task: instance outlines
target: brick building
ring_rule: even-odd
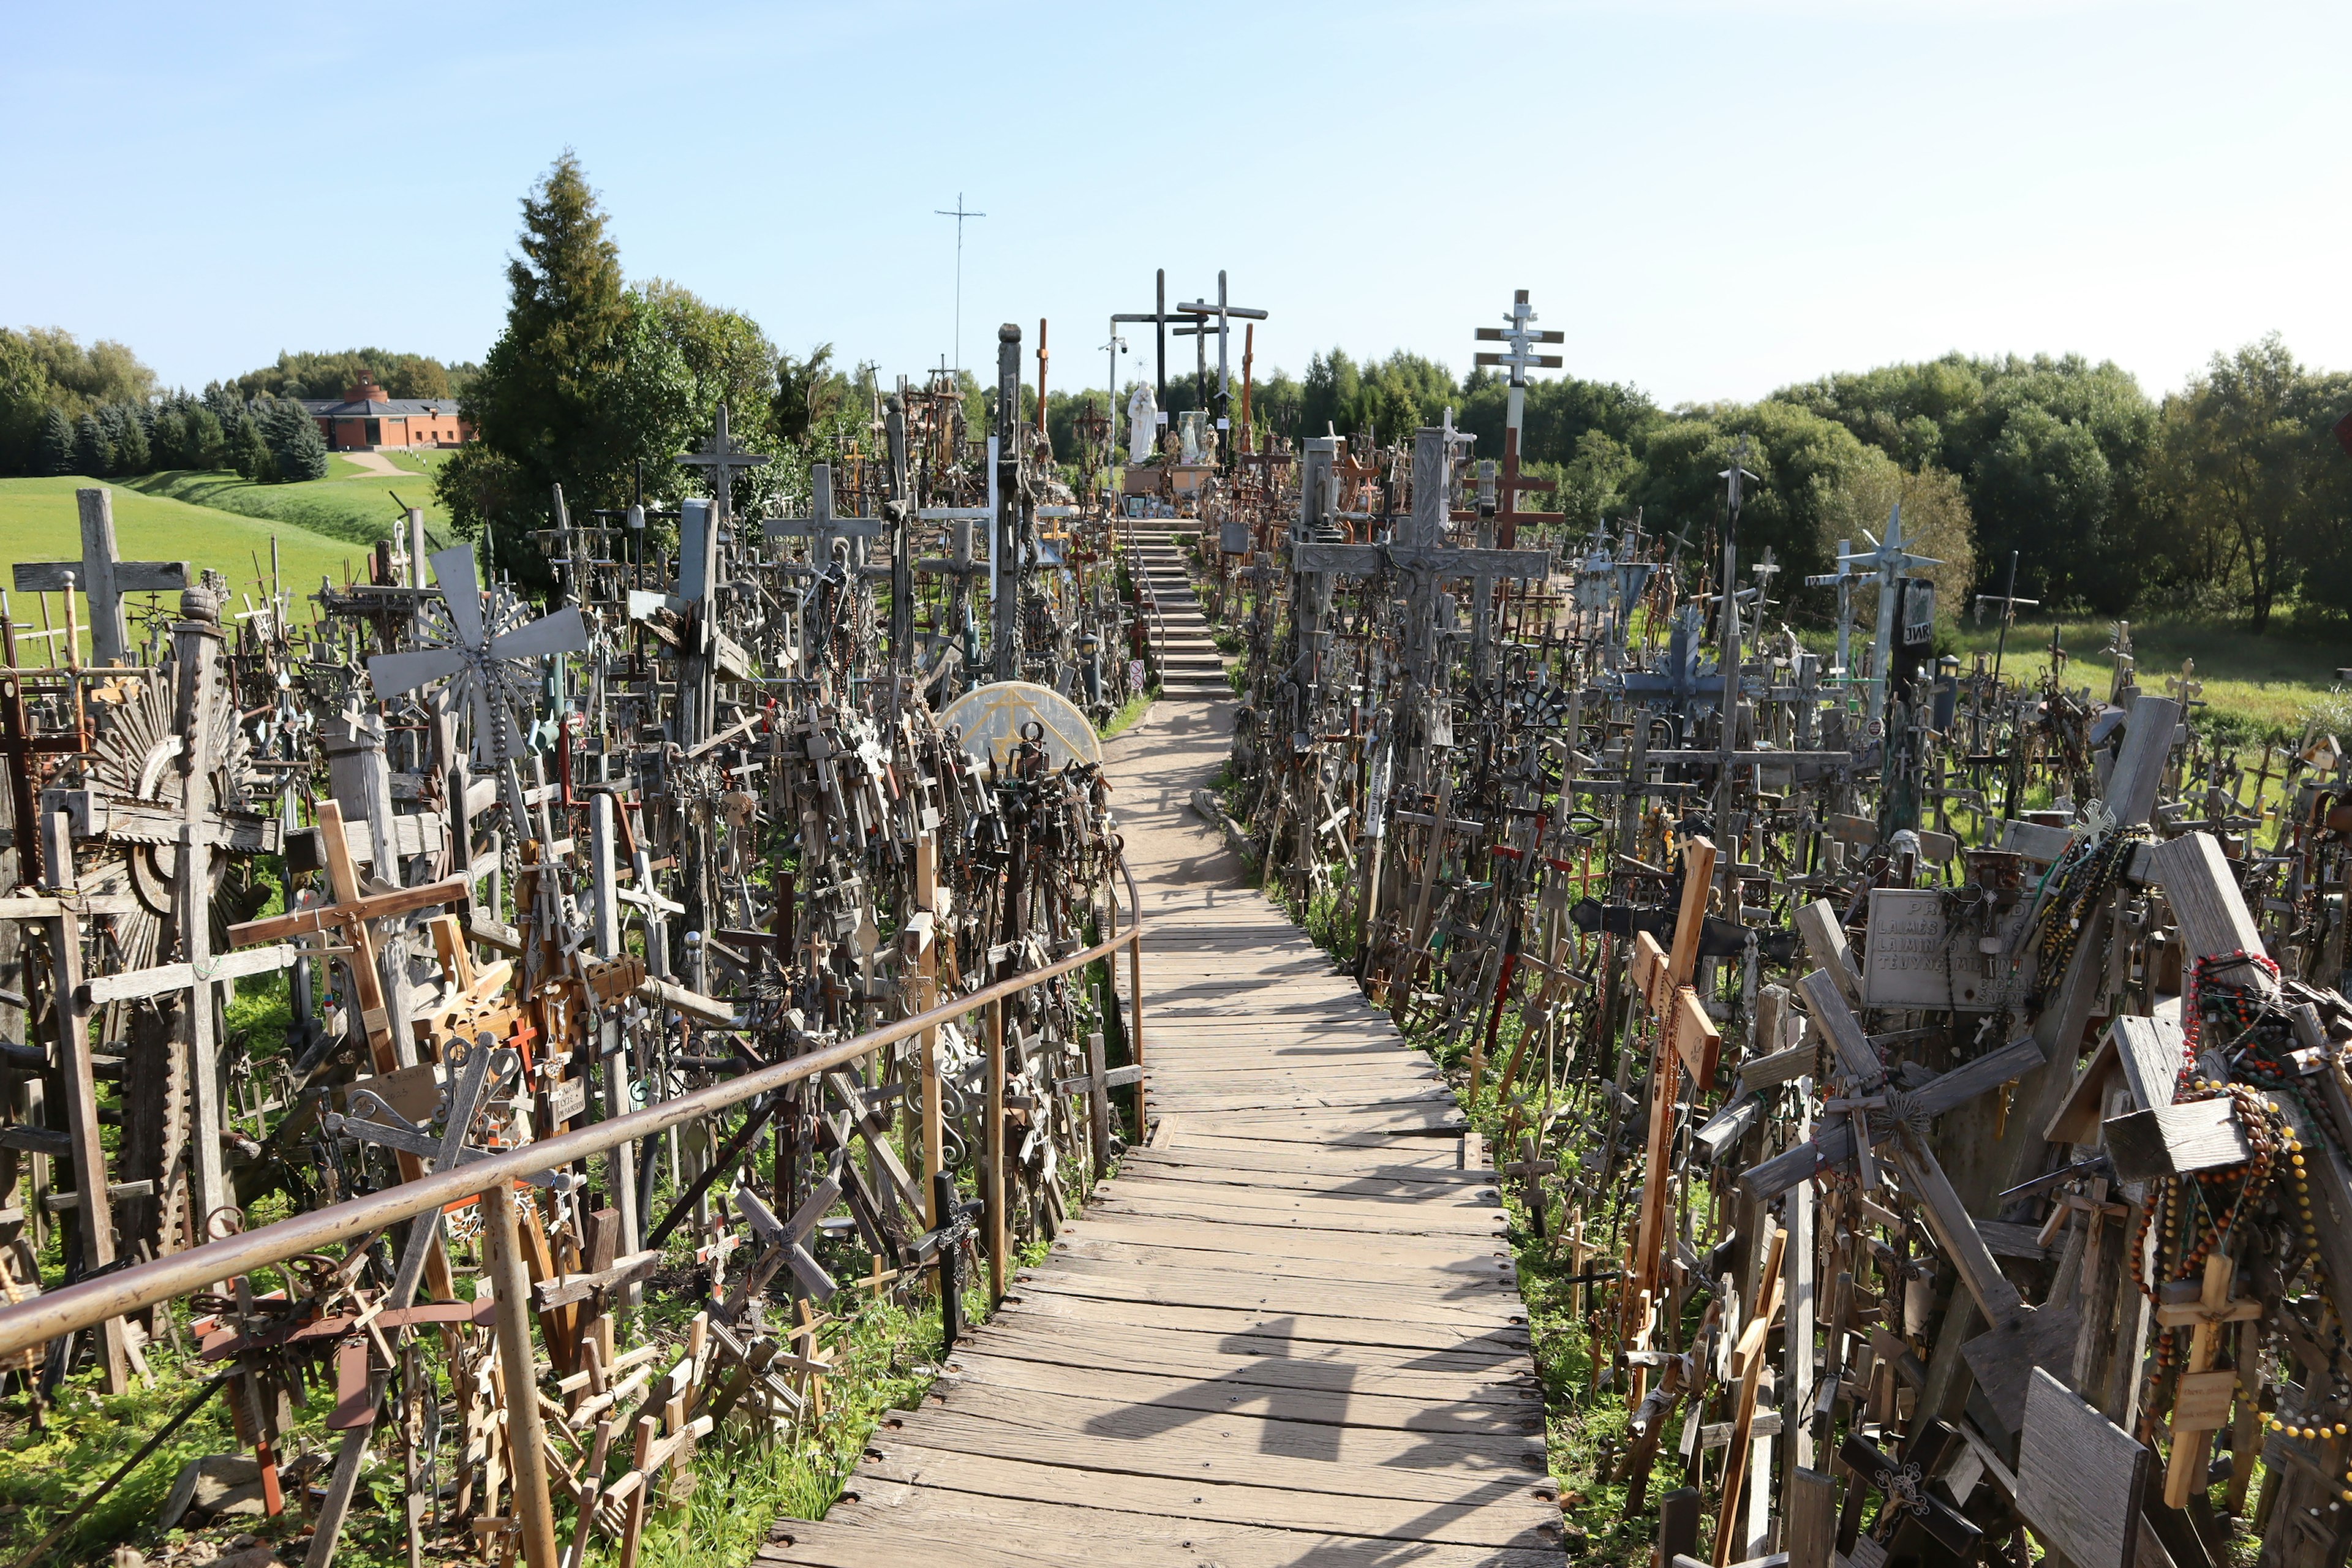
[[[332,450],[458,446],[471,439],[472,430],[460,418],[457,399],[391,399],[364,371],[341,400],[304,399],[305,406],[318,421],[326,445]]]

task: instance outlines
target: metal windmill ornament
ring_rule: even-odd
[[[528,607],[503,588],[494,585],[486,597],[479,586],[471,549],[461,545],[430,556],[441,598],[442,613],[425,631],[425,649],[374,656],[368,660],[371,679],[380,698],[388,699],[446,678],[452,696],[468,703],[474,718],[473,755],[478,764],[488,766],[519,758],[527,751],[527,731],[521,716],[536,710],[541,677],[537,661],[550,656],[585,650],[591,643],[581,610],[570,605],[537,620],[525,620]]]

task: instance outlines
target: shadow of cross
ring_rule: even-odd
[[[1286,1457],[1333,1462],[1339,1459],[1341,1434],[1358,1369],[1354,1363],[1293,1356],[1287,1347],[1294,1343],[1297,1318],[1284,1315],[1218,1341],[1216,1349],[1223,1353],[1286,1363],[1294,1373],[1288,1381],[1270,1381],[1259,1366],[1241,1366],[1173,1394],[1087,1420],[1085,1429],[1095,1435],[1129,1439],[1160,1436],[1202,1420],[1235,1413],[1262,1403],[1256,1413],[1267,1420],[1294,1423],[1296,1430],[1279,1450]],[[1229,1388],[1236,1392],[1210,1409],[1199,1390]],[[1276,1453],[1277,1434],[1270,1430],[1262,1436],[1260,1452]]]

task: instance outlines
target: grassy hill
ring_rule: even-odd
[[[121,556],[127,560],[182,560],[221,572],[231,584],[230,616],[245,606],[238,595],[266,593],[254,581],[268,577],[273,536],[278,542],[280,582],[296,595],[299,618],[324,576],[340,583],[362,567],[365,548],[299,528],[110,485]],[[0,568],[20,561],[79,560],[81,552],[76,490],[97,481],[70,477],[0,479]],[[43,608],[28,595],[11,595],[11,616],[20,627],[41,627]],[[43,662],[37,643],[21,642],[18,655],[29,662]],[[54,595],[47,605],[54,626],[63,626],[62,610]],[[176,603],[162,607],[176,614]]]
[[[321,480],[283,484],[257,485],[229,471],[168,470],[126,481],[128,488],[140,492],[273,521],[362,546],[389,536],[400,516],[393,497],[425,510],[427,529],[444,542],[449,538],[448,519],[432,493],[431,468],[448,454],[433,452],[387,454],[393,463],[415,477],[398,481],[362,469],[341,457],[330,455],[330,477]]]

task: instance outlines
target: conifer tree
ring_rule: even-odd
[[[103,426],[94,413],[84,413],[74,426],[73,472],[94,479],[103,477],[110,471],[113,462],[113,453]]]
[[[256,483],[272,482],[277,477],[276,460],[257,420],[249,413],[240,409],[236,413],[226,438],[226,454],[228,465],[242,477]]]
[[[70,474],[74,468],[75,429],[62,407],[51,404],[45,413],[37,439],[35,471],[45,475],[57,476]]]
[[[226,463],[226,437],[221,421],[211,408],[202,404],[191,404],[184,412],[185,437],[181,455],[186,468],[201,470],[219,469]]]
[[[142,417],[142,409],[128,405],[108,405],[117,416],[109,433],[113,460],[110,474],[126,477],[143,474],[153,469],[152,446]]]
[[[278,479],[289,482],[325,479],[328,472],[328,452],[315,420],[300,403],[289,398],[271,401],[260,422],[265,438],[275,461]]]

